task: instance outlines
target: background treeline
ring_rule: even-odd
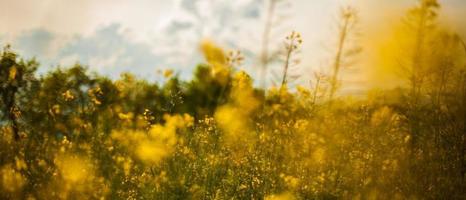
[[[201,46],[206,62],[197,67],[191,80],[181,80],[169,70],[164,73],[166,80],[161,84],[141,80],[130,74],[122,74],[120,79],[114,80],[92,73],[80,64],[64,68],[58,67],[41,76],[36,73],[39,64],[34,60],[23,60],[7,46],[0,53],[0,199],[265,199],[465,199],[466,151],[466,46],[459,36],[436,26],[435,18],[439,4],[433,0],[421,0],[407,15],[407,31],[405,39],[410,41],[397,62],[404,73],[399,77],[408,83],[393,90],[371,90],[364,99],[335,95],[342,84],[338,75],[344,59],[344,44],[338,47],[330,75],[318,74],[312,85],[289,90],[287,70],[291,65],[291,57],[302,42],[299,34],[294,32],[285,39],[283,72],[279,87],[268,89],[254,88],[250,75],[235,69],[243,60],[238,53],[227,54],[220,48],[206,41]],[[339,37],[343,43],[354,13],[345,8],[342,15],[343,24]]]

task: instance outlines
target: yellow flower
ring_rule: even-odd
[[[103,95],[103,93],[100,87],[98,86],[92,89],[89,89],[88,94],[91,99],[92,102],[96,105],[101,105],[101,101],[98,99],[98,95]]]
[[[25,161],[22,159],[20,159],[16,157],[15,158],[16,169],[20,170],[23,169],[27,169],[27,165]]]
[[[60,107],[60,105],[56,104],[55,105],[54,104],[50,110],[51,113],[55,114],[59,114],[61,112]]]
[[[71,101],[75,98],[71,92],[70,90],[65,91],[67,92],[62,93],[62,95],[66,102],[67,101]]]
[[[207,62],[211,68],[211,72],[216,81],[223,85],[227,84],[229,79],[230,71],[227,61],[227,57],[223,50],[217,46],[212,42],[208,40],[204,40],[201,44],[201,49]]]
[[[93,167],[89,159],[81,156],[69,154],[60,154],[55,158],[54,162],[61,177],[64,182],[67,186],[79,186],[87,182],[91,181],[94,177],[94,172]]]
[[[209,64],[215,65],[219,64],[222,65],[226,65],[227,57],[223,50],[219,47],[215,45],[212,41],[208,40],[204,40],[201,44],[201,49],[203,53],[205,58]]]
[[[162,159],[168,155],[169,151],[168,147],[159,143],[155,141],[141,141],[143,142],[139,143],[136,149],[136,154],[138,158],[145,162],[150,163],[159,163]]]
[[[164,77],[167,78],[171,77],[173,74],[173,70],[169,69],[168,69],[164,71],[163,74]]]
[[[299,179],[292,176],[286,176],[282,174],[281,176],[288,187],[293,189],[297,187],[298,187],[299,183]]]
[[[314,163],[319,164],[323,164],[325,161],[325,150],[322,148],[318,148],[316,149],[312,152],[311,157],[312,158]]]
[[[259,104],[258,100],[254,97],[254,90],[252,86],[252,82],[248,75],[244,72],[238,72],[233,79],[232,86],[232,90],[230,94],[229,102],[225,105],[222,106],[217,109],[214,116],[216,121],[219,125],[222,130],[226,132],[226,140],[230,142],[233,141],[238,141],[238,139],[243,139],[247,140],[252,138],[252,134],[250,130],[251,123],[247,120],[252,112],[257,108]]]
[[[286,193],[279,194],[266,196],[265,199],[266,200],[293,200],[296,198],[290,193],[286,192]]]
[[[303,97],[309,97],[310,95],[310,91],[304,87],[302,86],[297,86],[296,88],[299,94]]]
[[[16,77],[17,72],[17,68],[13,66],[13,67],[10,68],[9,72],[9,76],[8,76],[10,81],[15,79]]]
[[[232,84],[232,91],[230,95],[230,98],[233,103],[243,111],[248,114],[258,107],[259,103],[257,99],[255,98],[254,93],[254,89],[252,85],[252,81],[250,77],[243,71],[237,72],[234,76]]]
[[[126,120],[124,121],[131,120],[133,117],[133,113],[129,112],[130,113],[118,113],[118,117],[122,120]]]
[[[375,111],[372,115],[371,119],[371,123],[373,126],[377,126],[385,124],[388,124],[393,121],[393,118],[394,114],[392,110],[389,107],[385,106]]]
[[[20,190],[24,185],[26,181],[25,177],[22,174],[12,167],[12,165],[7,164],[0,169],[0,171],[2,182],[3,189],[9,192],[14,192]]]
[[[112,134],[112,138],[117,141],[130,150],[135,157],[147,164],[159,164],[164,158],[169,156],[175,149],[175,145],[178,143],[177,132],[178,129],[182,129],[192,125],[194,119],[186,114],[182,116],[180,115],[164,115],[165,124],[158,124],[152,125],[147,133],[140,131],[117,131]]]

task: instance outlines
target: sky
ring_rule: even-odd
[[[264,26],[266,0],[88,0],[0,0],[0,42],[2,46],[8,43],[25,58],[35,57],[41,64],[39,71],[43,73],[58,65],[68,66],[78,62],[88,66],[91,70],[117,79],[122,72],[131,72],[139,77],[157,81],[162,77],[157,71],[172,68],[184,79],[189,79],[195,66],[203,61],[199,48],[200,41],[207,38],[228,50],[241,50],[247,61],[240,67],[254,76],[257,72],[258,61],[256,56],[260,51],[261,37]],[[272,30],[272,39],[277,46],[292,29],[302,33],[304,43],[299,57],[301,61],[295,73],[301,75],[300,82],[305,83],[311,79],[312,71],[324,69],[328,65],[334,33],[337,14],[342,5],[351,5],[357,8],[360,15],[361,31],[370,33],[371,29],[375,29],[382,23],[399,20],[407,9],[415,4],[415,0],[286,0],[277,9],[277,15],[284,19]],[[454,30],[466,32],[466,0],[442,0],[442,13],[441,18],[449,23]],[[270,84],[275,79],[269,74]],[[272,71],[280,66],[271,66]]]

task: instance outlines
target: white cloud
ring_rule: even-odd
[[[91,0],[42,0],[38,1],[22,0],[2,0],[0,3],[0,31],[9,33],[14,35],[22,31],[37,28],[41,28],[55,33],[68,35],[79,34],[91,34],[94,30],[100,26],[118,22],[125,27],[139,31],[146,32],[153,28],[160,18],[168,14],[171,3],[170,1],[156,0],[140,0],[136,1],[116,0],[101,0],[97,1]]]

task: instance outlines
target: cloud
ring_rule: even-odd
[[[2,19],[11,19],[0,25],[0,32],[8,29],[7,36],[14,39],[9,40],[13,45],[24,57],[31,57],[36,56],[43,66],[41,70],[45,71],[51,66],[72,64],[76,61],[89,65],[91,69],[112,77],[118,77],[121,72],[129,71],[150,79],[156,68],[176,68],[184,78],[189,78],[195,65],[203,61],[202,56],[198,50],[198,43],[205,38],[210,38],[226,48],[244,50],[251,59],[256,49],[248,47],[257,46],[261,27],[256,25],[261,24],[263,0],[239,0],[235,1],[225,0],[194,0],[158,1],[140,0],[136,3],[129,3],[122,0],[103,0],[98,2],[86,0],[79,4],[69,0],[46,0],[38,2],[30,2],[23,0],[14,1],[6,0],[10,3],[3,6]],[[25,15],[21,16],[22,11]]]
[[[53,41],[55,36],[51,33],[42,29],[35,29],[31,31],[22,34],[15,40],[17,41],[15,45],[16,47],[17,48],[22,50],[22,55],[26,57],[33,57],[41,55],[48,55],[50,54],[49,49],[50,46]]]
[[[25,58],[36,57],[42,64],[41,71],[45,71],[52,66],[61,65],[70,65],[77,61],[90,67],[91,69],[112,77],[118,77],[120,73],[128,71],[150,79],[157,68],[174,68],[180,72],[183,78],[189,78],[195,65],[203,61],[202,56],[198,50],[198,44],[202,39],[209,38],[217,42],[225,48],[243,50],[251,60],[256,50],[250,46],[257,46],[261,27],[256,25],[261,24],[263,0],[240,0],[236,1],[222,0],[213,1],[207,0],[180,0],[171,2],[172,6],[168,6],[160,1],[148,1],[142,0],[145,4],[129,4],[119,0],[111,3],[107,0],[96,2],[86,1],[81,5],[74,4],[58,3],[54,0],[45,0],[41,3],[18,0],[9,6],[14,10],[28,11],[27,18],[19,17],[17,23],[8,23],[6,27],[0,26],[0,30],[4,29],[13,30],[6,35],[14,39],[9,40],[13,45]],[[173,13],[152,15],[150,10],[159,6],[154,12],[163,8]],[[16,12],[2,13],[11,19],[18,17]]]
[[[153,80],[155,75],[156,67],[163,63],[163,57],[157,55],[152,52],[152,47],[146,44],[128,40],[121,31],[121,25],[117,24],[113,24],[99,29],[92,35],[85,37],[79,37],[63,47],[59,54],[57,59],[62,60],[72,57],[73,58],[77,58],[79,62],[90,66],[91,69],[114,78],[118,77],[121,72],[131,72],[141,77]]]
[[[163,66],[164,61],[164,57],[154,54],[151,45],[130,40],[125,36],[120,24],[113,24],[99,28],[93,33],[86,36],[80,35],[64,40],[62,35],[50,32],[43,29],[34,29],[23,33],[14,39],[12,43],[13,49],[19,52],[22,57],[27,58],[36,57],[41,64],[40,73],[48,71],[51,67],[59,65],[66,66],[72,65],[76,62],[89,66],[91,71],[95,71],[113,78],[118,78],[121,73],[126,72],[130,72],[147,79],[154,80],[158,77],[155,77],[157,68]]]
[[[115,23],[119,23],[123,26],[139,30],[150,30],[155,27],[158,20],[169,13],[172,2],[161,0],[136,0],[132,1],[122,0],[78,0],[42,0],[38,1],[22,0],[2,0],[0,3],[0,32],[4,32],[13,35],[32,29],[41,28],[55,33],[68,35],[81,34],[79,35],[92,34],[99,26]]]
[[[27,59],[36,58],[44,67],[39,68],[39,72],[43,72],[47,70],[51,66],[58,64],[57,59],[57,55],[63,46],[68,42],[69,42],[69,38],[51,32],[43,29],[38,28],[36,29],[32,29],[28,31],[24,31],[19,34],[15,37],[8,37],[0,43],[3,45],[7,44],[11,44],[14,50],[18,52],[23,58]]]
[[[157,55],[164,55],[166,66],[178,66],[182,67],[182,71],[190,73],[195,65],[203,61],[202,56],[198,50],[198,46],[200,41],[206,38],[213,40],[228,49],[249,50],[248,46],[257,46],[257,35],[260,35],[260,27],[256,25],[260,24],[262,0],[240,0],[236,1],[222,0],[211,1],[209,0],[177,0],[173,12],[165,23],[160,29],[163,34],[157,35],[151,43],[158,48],[154,49]],[[252,53],[248,51],[248,56]]]

